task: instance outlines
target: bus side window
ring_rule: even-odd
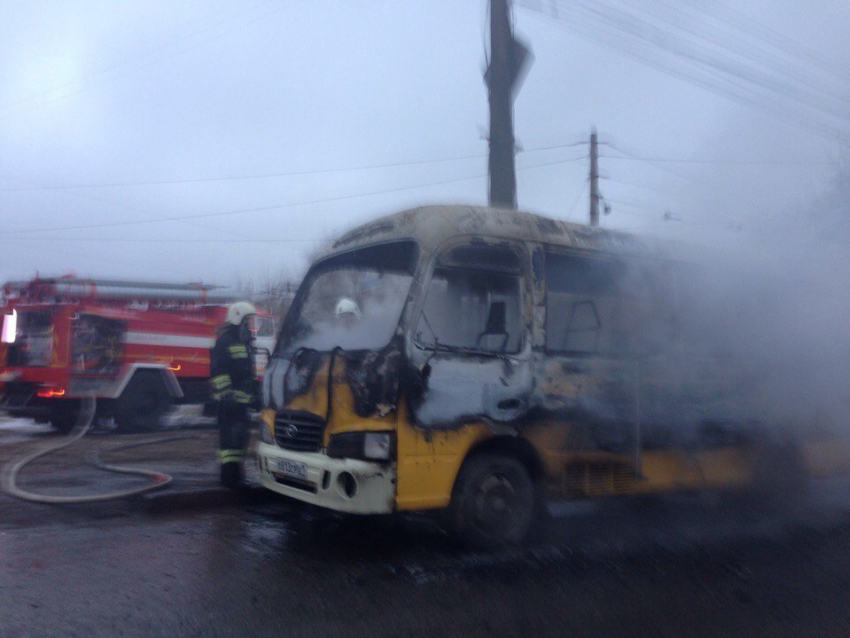
[[[635,299],[635,277],[623,263],[613,260],[579,256],[547,251],[545,272],[547,292],[546,313],[546,348],[547,352],[581,355],[623,356],[628,354],[634,337],[634,324],[639,313]]]
[[[520,320],[520,285],[518,275],[460,268],[440,268],[435,271],[427,293],[422,314],[416,327],[416,339],[420,346],[426,348],[453,348],[490,353],[518,353],[521,339]]]
[[[591,353],[596,351],[598,346],[601,324],[595,304],[592,300],[573,302],[569,320],[566,324],[566,329],[562,344],[565,350],[575,352]]]

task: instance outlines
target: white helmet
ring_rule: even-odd
[[[240,326],[245,316],[256,314],[257,311],[254,305],[245,301],[240,301],[230,305],[226,317],[226,323],[236,326]]]
[[[360,310],[356,302],[349,298],[341,298],[336,306],[335,312],[336,318],[346,314],[351,314],[358,318],[360,317]]]

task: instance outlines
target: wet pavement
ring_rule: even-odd
[[[734,503],[702,493],[659,499],[617,499],[555,506],[553,519],[539,525],[527,547],[490,553],[475,552],[456,546],[433,517],[347,518],[321,514],[272,495],[222,493],[215,485],[215,431],[184,423],[179,432],[198,436],[165,444],[165,449],[134,449],[135,461],[175,475],[173,493],[103,503],[54,506],[25,503],[0,494],[0,636],[406,636],[438,634],[462,636],[850,636],[850,482],[844,479],[816,483],[811,506],[793,511],[765,503]],[[93,436],[23,472],[21,484],[33,489],[70,493],[112,488],[128,479],[78,467],[88,451],[143,437]],[[33,424],[0,424],[0,458],[4,463],[51,438]]]

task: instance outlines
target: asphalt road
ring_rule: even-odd
[[[815,484],[812,505],[791,511],[763,502],[734,504],[699,493],[664,499],[615,500],[556,506],[554,520],[539,526],[527,547],[491,553],[472,552],[456,546],[433,519],[425,516],[357,519],[322,516],[302,511],[283,499],[234,499],[186,509],[149,507],[141,500],[80,506],[45,506],[0,499],[0,633],[4,636],[600,636],[850,636],[850,501],[847,480]]]

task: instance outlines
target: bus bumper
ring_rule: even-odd
[[[275,492],[308,503],[340,512],[360,514],[384,514],[394,512],[395,471],[392,465],[352,459],[333,459],[322,453],[303,453],[282,449],[274,445],[259,443],[257,449],[257,458],[262,486]]]

